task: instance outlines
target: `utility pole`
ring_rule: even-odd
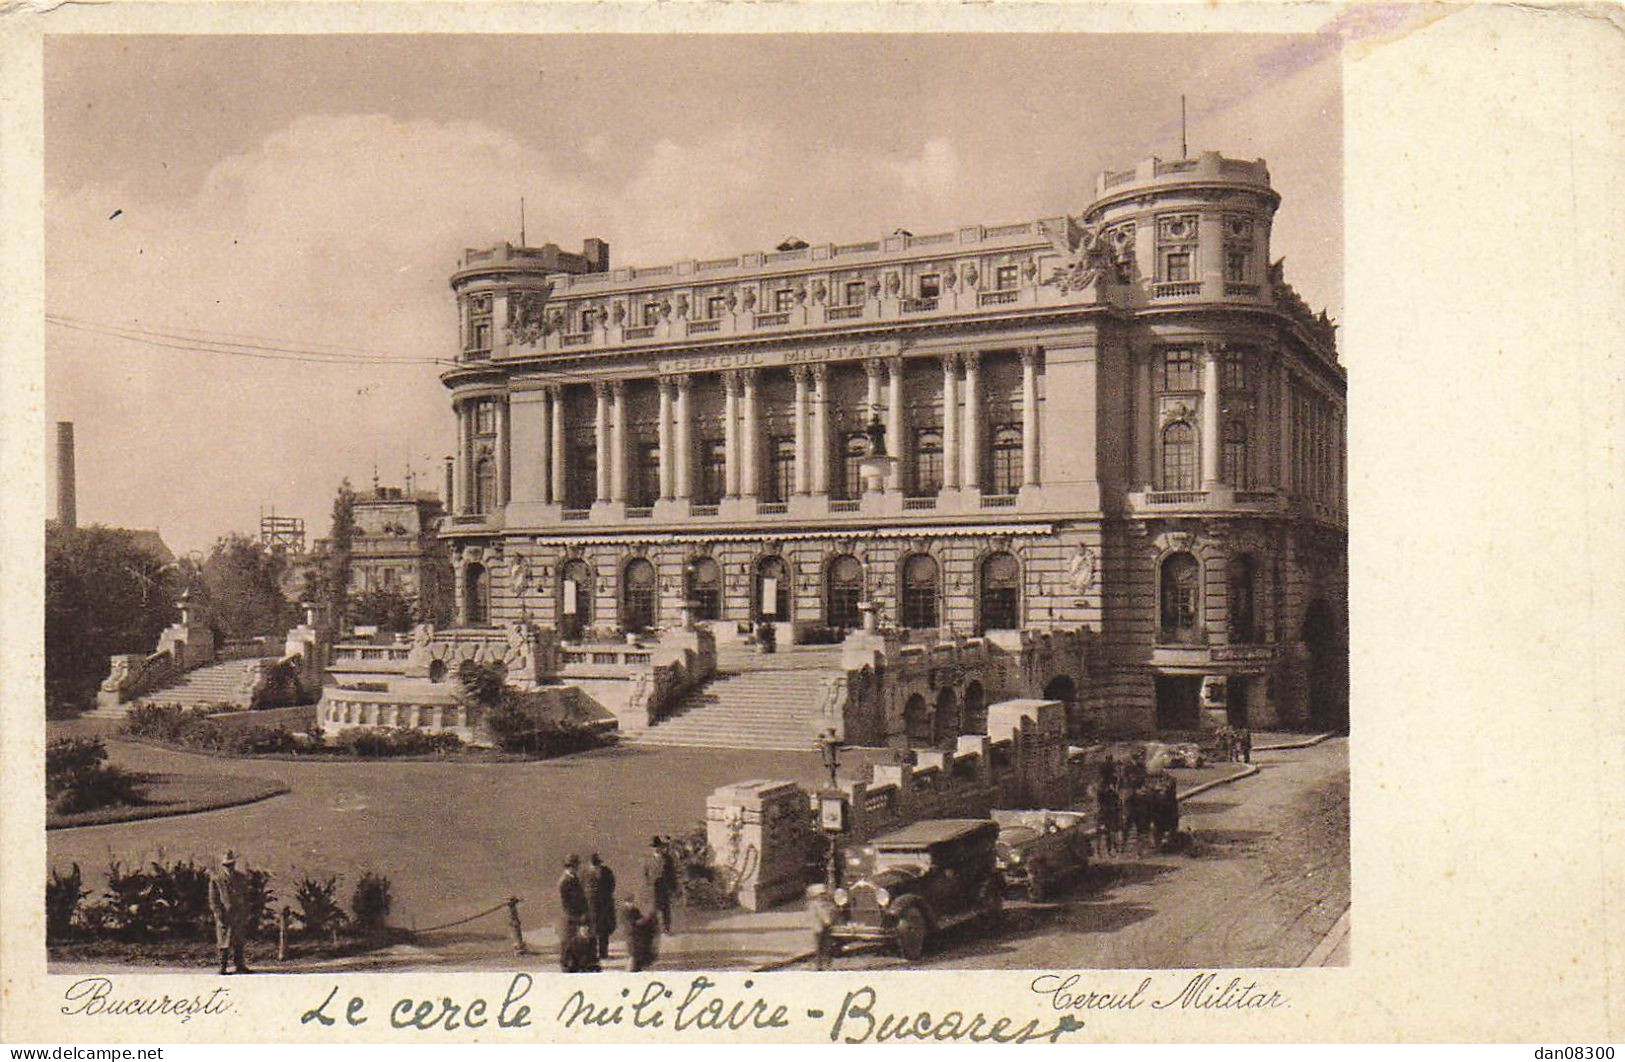
[[[1187,133],[1186,110],[1186,97],[1182,93],[1181,98],[1181,160],[1188,158]]]

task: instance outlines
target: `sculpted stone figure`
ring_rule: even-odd
[[[1092,587],[1095,579],[1097,563],[1093,552],[1087,545],[1080,545],[1068,563],[1068,582],[1075,591],[1080,594],[1088,592]]]

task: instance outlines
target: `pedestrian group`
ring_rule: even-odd
[[[659,933],[672,933],[672,903],[680,883],[671,840],[657,835],[652,838],[642,868],[642,887],[635,898],[624,899],[617,908],[615,897],[616,876],[596,852],[590,855],[584,870],[577,854],[567,856],[559,883],[560,914],[560,969],[568,973],[602,971],[618,916],[626,935],[629,969],[635,972],[649,968],[657,958]]]

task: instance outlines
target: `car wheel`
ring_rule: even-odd
[[[903,958],[912,962],[920,960],[924,954],[928,927],[922,910],[917,906],[910,906],[898,915],[896,928],[899,951]]]

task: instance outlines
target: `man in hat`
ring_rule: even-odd
[[[592,931],[598,945],[598,955],[600,959],[609,957],[609,941],[614,931],[616,915],[614,896],[616,881],[613,871],[601,861],[599,854],[595,852],[590,855],[588,863],[582,875]]]
[[[658,956],[658,938],[659,922],[654,912],[645,913],[635,902],[628,900],[621,905],[622,920],[625,925],[630,972],[638,972],[649,968]]]
[[[564,861],[564,869],[559,882],[560,911],[559,932],[561,968],[566,972],[577,972],[582,969],[581,939],[590,934],[590,910],[584,886],[579,873],[580,859],[572,853]],[[593,949],[593,966],[596,966],[596,942]]]
[[[249,879],[237,866],[237,857],[233,851],[227,850],[220,859],[220,866],[210,873],[208,893],[209,904],[215,923],[220,975],[228,975],[228,954],[237,973],[251,973],[244,960],[244,949],[253,914],[250,908]]]
[[[643,871],[646,895],[650,898],[654,909],[650,914],[657,915],[665,933],[670,934],[672,930],[672,902],[677,882],[675,862],[666,843],[657,835],[651,839],[649,852],[644,862]]]

